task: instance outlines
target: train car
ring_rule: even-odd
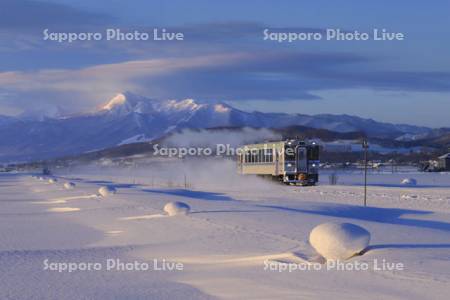
[[[268,176],[272,176],[287,184],[315,185],[318,181],[319,153],[319,145],[313,142],[311,143],[295,139],[284,141],[245,145],[239,149],[237,158],[238,168],[238,172],[245,175],[250,174]]]

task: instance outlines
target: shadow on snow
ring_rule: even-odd
[[[230,201],[234,199],[221,193],[209,192],[191,190],[179,189],[142,189],[142,191],[150,193],[165,194],[175,196],[185,197],[197,199],[201,200],[218,201]]]
[[[293,208],[275,205],[257,205],[263,207],[292,212],[321,215],[333,217],[359,220],[383,223],[417,227],[441,230],[444,231],[450,231],[450,223],[430,220],[424,220],[409,218],[403,218],[402,215],[409,215],[413,214],[418,215],[422,215],[431,214],[432,212],[416,210],[392,208],[388,208],[366,207],[350,205],[331,205],[321,206],[311,209]]]

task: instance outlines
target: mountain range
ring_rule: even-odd
[[[222,127],[285,128],[292,126],[302,126],[306,128],[323,129],[338,133],[360,132],[371,138],[405,141],[420,139],[427,139],[449,133],[448,129],[434,129],[412,125],[384,123],[349,115],[335,115],[327,114],[313,115],[278,113],[246,112],[221,102],[199,102],[192,99],[176,100],[155,100],[127,92],[117,95],[95,111],[77,115],[47,118],[36,120],[18,117],[0,116],[0,161],[26,161],[52,158],[60,156],[71,155],[132,143],[150,141],[186,128],[196,129]]]

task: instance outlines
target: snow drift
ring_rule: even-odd
[[[64,183],[64,188],[67,189],[71,189],[75,188],[75,183],[71,182],[68,182]]]
[[[406,185],[414,186],[417,185],[417,180],[413,178],[406,178],[402,180],[401,183],[401,184]]]
[[[311,231],[309,238],[309,242],[316,251],[325,258],[331,260],[344,260],[349,258],[365,249],[368,245],[370,240],[370,233],[365,229],[352,223],[325,223],[317,226]]]
[[[57,182],[58,180],[55,178],[50,178],[49,180],[48,178],[48,183],[52,184]]]
[[[179,202],[178,201],[174,202],[171,202],[167,203],[164,207],[164,211],[170,216],[181,215],[185,215],[189,213],[190,211],[190,206],[187,204],[183,202]]]
[[[106,197],[110,195],[112,195],[116,193],[116,189],[112,186],[103,186],[99,188],[98,192],[102,197]]]

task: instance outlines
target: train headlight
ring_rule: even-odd
[[[287,167],[292,167],[292,165],[293,164],[289,163],[288,162]]]
[[[316,167],[316,164],[312,164],[312,167]]]

